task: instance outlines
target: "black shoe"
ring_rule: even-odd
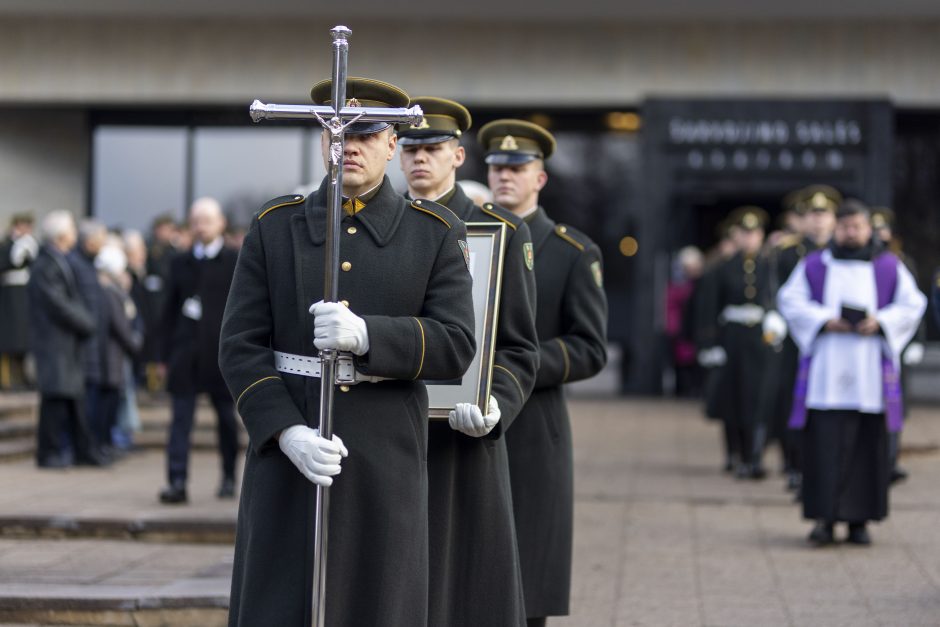
[[[222,499],[227,499],[234,498],[235,494],[235,483],[233,478],[224,477],[217,492],[217,498]]]
[[[763,466],[759,465],[752,465],[749,469],[748,477],[753,480],[761,480],[766,479],[767,473]]]
[[[865,523],[859,523],[857,524],[849,524],[849,528],[848,535],[846,539],[847,542],[853,544],[866,546],[871,544],[871,538]]]
[[[102,453],[98,451],[90,451],[82,455],[76,457],[75,465],[78,466],[108,467],[111,463],[111,459],[110,459]]]
[[[60,455],[51,455],[37,460],[37,467],[48,469],[63,469],[68,467],[71,465],[66,458]]]
[[[787,476],[786,490],[791,492],[798,493],[801,487],[802,478],[800,473],[794,471],[790,471]]]
[[[723,472],[729,474],[733,472],[735,467],[733,460],[729,458],[726,461],[723,467]]]
[[[889,484],[894,484],[906,480],[908,477],[908,472],[900,467],[897,466],[892,469],[889,480]]]
[[[185,484],[181,482],[174,482],[160,492],[159,497],[160,502],[166,504],[185,504],[188,500]]]
[[[736,479],[747,479],[750,475],[750,467],[748,464],[740,463],[736,465],[734,471],[734,475]]]
[[[817,521],[808,537],[809,542],[818,547],[829,545],[834,543],[833,524],[822,521]]]

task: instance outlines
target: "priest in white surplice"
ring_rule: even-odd
[[[926,298],[918,289],[912,275],[898,259],[873,240],[869,209],[859,201],[848,199],[839,207],[833,242],[829,247],[806,256],[778,293],[778,306],[802,355],[795,391],[791,427],[804,429],[803,516],[817,522],[809,538],[816,545],[832,544],[834,523],[848,522],[848,542],[870,544],[866,523],[887,517],[889,475],[888,432],[899,430],[902,419],[899,373],[899,356],[917,329],[926,307]]]

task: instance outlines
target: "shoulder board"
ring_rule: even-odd
[[[306,199],[303,195],[293,194],[295,195],[287,195],[276,198],[269,201],[263,205],[257,215],[258,220],[262,219],[268,213],[282,207],[300,204]]]
[[[518,226],[523,220],[509,211],[499,206],[492,203],[485,203],[480,207],[484,213],[504,223],[512,229],[516,230]]]
[[[554,233],[560,238],[575,247],[580,251],[584,251],[591,242],[589,238],[572,227],[561,224],[557,224],[554,229]]]
[[[783,250],[794,247],[802,242],[802,237],[797,234],[791,234],[781,238],[777,244],[777,248],[780,250]]]
[[[424,199],[411,200],[410,206],[414,209],[425,214],[433,217],[441,221],[449,228],[454,224],[460,223],[460,219],[449,209],[445,206],[430,200]]]

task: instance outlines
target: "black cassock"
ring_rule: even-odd
[[[325,620],[330,627],[424,627],[427,617],[428,562],[427,509],[427,393],[420,379],[451,379],[462,376],[474,355],[471,279],[459,241],[465,238],[465,226],[451,211],[428,201],[407,202],[387,180],[357,215],[343,217],[339,298],[367,323],[370,351],[356,360],[357,371],[391,380],[336,388],[333,427],[350,451],[330,490],[330,517]],[[277,372],[272,350],[315,356],[310,305],[323,297],[326,184],[312,197],[288,196],[269,202],[252,222],[240,254],[222,328],[220,363],[250,437],[239,506],[229,625],[297,627],[310,624],[311,580],[316,489],[279,449],[275,436],[288,426],[318,423],[320,379]]]
[[[523,576],[526,610],[529,617],[567,615],[569,606],[573,521],[573,456],[571,428],[563,384],[588,378],[600,371],[606,362],[607,301],[602,285],[601,251],[588,237],[572,228],[555,224],[540,207],[535,213],[526,219],[531,232],[535,253],[537,312],[536,326],[539,340],[540,362],[533,393],[506,435],[509,454],[513,504]]]
[[[492,393],[499,405],[502,419],[486,437],[474,438],[453,430],[447,421],[432,421],[429,427],[428,465],[429,483],[429,627],[525,626],[522,583],[513,513],[505,432],[513,422],[533,389],[538,361],[538,341],[535,325],[535,277],[532,268],[526,264],[526,244],[532,241],[524,220],[501,208],[490,205],[483,208],[474,205],[458,185],[452,195],[441,200],[465,222],[497,222],[507,224],[502,291],[496,335]]]
[[[886,422],[883,414],[867,414],[851,410],[809,410],[807,423],[803,435],[803,514],[806,519],[834,522],[861,522],[882,520],[888,513],[888,491],[890,468]]]

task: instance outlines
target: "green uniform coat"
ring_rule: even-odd
[[[331,627],[413,627],[426,624],[428,575],[427,534],[427,393],[418,379],[450,379],[462,376],[474,355],[471,278],[458,241],[465,239],[465,226],[447,209],[426,201],[406,202],[385,179],[380,190],[357,215],[343,217],[340,256],[349,264],[339,277],[339,298],[366,321],[371,350],[356,362],[360,372],[394,379],[336,389],[333,427],[350,451],[330,491],[330,517],[325,621]],[[309,306],[323,297],[326,185],[321,190],[309,198],[290,196],[271,201],[253,220],[238,261],[222,329],[220,364],[250,437],[240,500],[229,621],[230,626],[309,626],[315,490],[280,450],[274,436],[291,425],[318,425],[320,379],[276,372],[272,350],[315,356]]]
[[[507,452],[504,432],[513,422],[533,388],[538,362],[538,342],[535,325],[535,274],[526,263],[526,244],[532,245],[529,230],[524,221],[505,209],[490,205],[483,208],[474,205],[458,185],[452,197],[441,200],[465,222],[499,222],[507,225],[501,300],[499,307],[492,389],[501,411],[500,423],[486,437],[474,438],[451,429],[447,421],[432,421],[429,428],[428,471],[429,475],[430,575],[428,626],[433,627],[526,626],[522,582],[514,524]]]
[[[567,615],[569,604],[573,518],[573,476],[571,428],[562,384],[588,378],[600,371],[606,362],[607,301],[602,286],[601,250],[587,237],[573,228],[555,224],[540,207],[527,221],[534,243],[537,304],[537,329],[540,361],[534,391],[506,436],[510,465],[513,504],[522,569],[527,617]]]

